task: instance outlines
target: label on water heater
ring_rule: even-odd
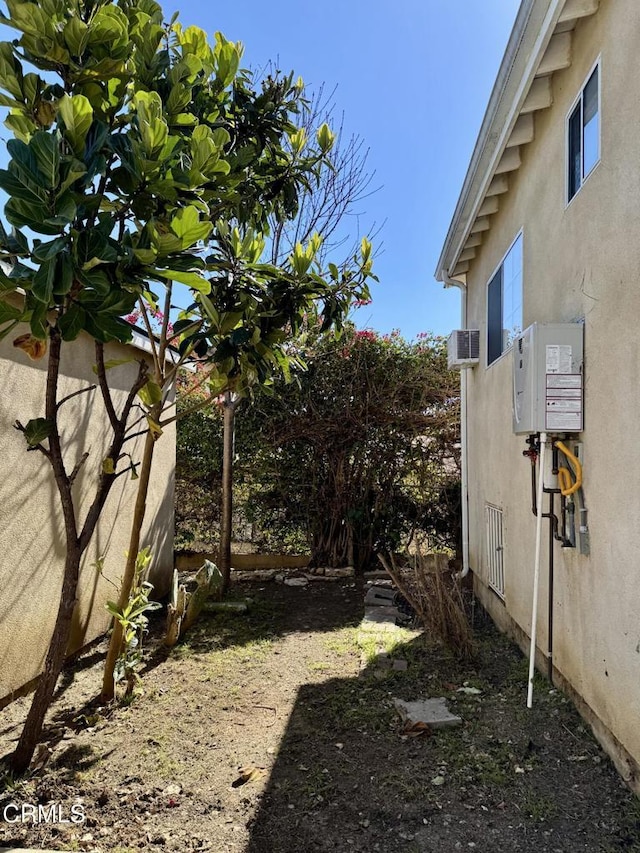
[[[583,426],[582,421],[582,376],[578,374],[564,374],[554,371],[546,376],[545,415],[546,430],[551,432],[558,431],[581,431]],[[572,349],[569,347],[547,347],[547,368],[550,364],[549,349]],[[551,360],[554,366],[564,358],[559,353],[557,360],[553,354]]]
[[[571,374],[572,347],[569,345],[546,345],[546,374]]]

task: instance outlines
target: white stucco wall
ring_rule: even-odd
[[[58,608],[64,561],[64,533],[59,499],[48,461],[39,452],[27,452],[25,439],[13,426],[17,418],[24,424],[32,418],[43,417],[47,358],[34,362],[12,346],[11,336],[0,343],[0,458],[3,462],[0,488],[0,702],[40,673]],[[116,597],[114,585],[123,573],[137,483],[125,475],[114,483],[96,533],[83,561],[70,653],[94,639],[108,628],[109,618],[103,605],[107,599]],[[108,448],[109,429],[99,390],[77,396],[60,409],[60,421],[68,471],[86,450],[90,454],[73,487],[82,517],[91,501],[96,478]],[[175,454],[175,431],[168,427],[156,446],[143,543],[152,545],[153,560],[152,579],[161,594],[167,589],[173,565],[173,505]],[[64,344],[58,399],[96,382],[94,345],[87,335],[70,344]],[[137,364],[132,362],[107,371],[116,408],[119,412],[137,372]],[[146,356],[133,347],[111,344],[107,346],[106,359],[139,359]],[[137,462],[140,458],[143,438],[128,443],[125,448]],[[99,557],[105,557],[102,577],[94,566]]]
[[[468,274],[468,328],[481,328],[481,364],[468,372],[471,566],[481,581],[487,582],[484,510],[487,501],[504,510],[505,605],[486,589],[482,596],[499,624],[509,614],[527,635],[530,631],[535,521],[530,508],[530,462],[521,455],[526,443],[511,434],[512,360],[510,352],[486,368],[486,284],[519,230],[523,228],[524,326],[537,322],[564,322],[585,319],[585,380],[584,487],[589,513],[591,553],[588,558],[555,545],[554,662],[557,669],[629,753],[640,762],[640,585],[637,578],[640,549],[640,453],[636,442],[640,427],[640,354],[638,324],[640,316],[640,78],[637,65],[640,6],[636,0],[601,0],[599,13],[576,24],[571,67],[553,75],[553,107],[535,115],[535,140],[523,149],[522,167],[510,176],[510,187]],[[601,61],[601,161],[569,205],[565,204],[565,117],[598,56]],[[538,632],[540,649],[546,650],[547,553],[545,524]]]

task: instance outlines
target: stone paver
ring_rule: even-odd
[[[446,698],[440,697],[409,702],[395,698],[393,702],[401,717],[408,722],[413,724],[421,722],[427,724],[434,729],[459,726],[462,724],[462,718],[450,713],[446,706]]]
[[[364,601],[365,607],[370,606],[391,606],[396,596],[396,591],[393,589],[382,587],[373,586],[368,589]]]
[[[401,615],[398,609],[392,606],[377,606],[369,606],[365,607],[364,622],[383,623],[397,624],[398,619]]]

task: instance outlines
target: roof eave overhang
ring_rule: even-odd
[[[454,271],[486,195],[525,101],[564,7],[566,0],[522,0],[488,105],[461,192],[435,272],[436,281],[446,281]]]

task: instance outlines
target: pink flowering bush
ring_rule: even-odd
[[[160,332],[164,319],[164,315],[162,311],[147,303],[144,303],[146,318],[138,307],[124,318],[130,325],[139,327],[148,333],[147,323],[155,335]],[[170,321],[167,325],[167,332],[170,339],[173,335],[173,325]]]

